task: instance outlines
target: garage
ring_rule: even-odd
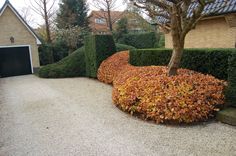
[[[42,44],[39,38],[32,28],[26,22],[12,5],[8,0],[6,0],[3,6],[0,6],[0,77],[6,77],[24,75],[31,74],[35,72],[39,69],[40,65],[38,49],[38,46]]]
[[[21,46],[23,47],[5,47],[1,48],[0,46],[0,77],[4,77],[15,76],[21,75],[32,74],[32,68],[31,61],[30,48],[26,46]]]

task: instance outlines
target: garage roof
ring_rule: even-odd
[[[35,38],[36,40],[36,42],[39,46],[41,43],[41,42],[39,38],[32,28],[29,26],[18,12],[12,5],[9,1],[10,0],[6,0],[3,6],[0,10],[0,17],[8,6],[14,13],[17,17],[23,24],[28,30]]]

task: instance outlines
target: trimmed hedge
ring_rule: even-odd
[[[116,43],[115,46],[116,44],[116,48],[117,52],[129,50],[135,50],[136,48],[135,47],[123,44]]]
[[[129,34],[125,34],[122,42],[121,43],[132,46],[136,48],[142,49],[145,48],[152,48],[154,47],[156,42],[157,42],[157,40],[155,32],[150,32],[148,33]]]
[[[90,35],[85,37],[85,52],[86,72],[86,76],[89,77],[96,78],[98,69],[103,60],[104,60],[116,52],[116,47],[112,36],[110,35]]]
[[[117,76],[122,70],[127,70],[133,67],[133,66],[130,65],[128,61],[129,61],[129,51],[120,51],[122,52],[118,52],[108,58],[102,62],[98,70],[97,77],[99,81],[109,84],[112,84],[114,80]]]
[[[85,68],[85,57],[84,55],[85,51],[83,46],[82,48],[81,48],[77,50],[67,57],[56,63],[44,66],[40,68],[38,73],[39,77],[46,78],[63,78],[70,77],[85,76]]]
[[[181,63],[181,68],[185,68],[212,75],[220,79],[228,80],[227,79],[228,75],[228,71],[227,70],[229,66],[228,63],[228,59],[231,55],[232,53],[236,53],[236,49],[185,49],[184,52]],[[131,50],[130,55],[130,62],[132,65],[139,66],[162,65],[168,65],[168,63],[171,57],[172,51],[172,49],[139,49],[135,50]]]
[[[86,76],[86,72],[85,57],[85,47],[82,47],[80,48],[67,57],[56,63],[47,65],[40,68],[39,73],[39,77],[46,78],[64,78],[69,77]],[[135,49],[134,47],[121,44],[116,44],[118,51],[128,50]]]
[[[228,86],[226,92],[226,94],[227,104],[230,105],[236,106],[236,53],[233,53],[231,57],[230,56],[229,61],[228,78]]]

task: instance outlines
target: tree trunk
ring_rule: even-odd
[[[44,0],[44,4],[43,2],[44,6],[44,12],[45,18],[44,16],[46,29],[47,38],[47,42],[50,43],[52,42],[51,37],[50,31],[49,20],[47,11],[47,7],[46,0]]]
[[[111,17],[111,13],[109,7],[108,10],[108,21],[109,29],[112,33],[113,30],[112,23],[111,19],[112,21]]]
[[[174,6],[173,9],[173,13],[171,17],[171,33],[173,46],[173,50],[171,59],[168,66],[168,76],[172,76],[177,74],[177,71],[180,65],[181,60],[183,52],[184,46],[185,35],[184,35],[180,24],[178,23],[179,17],[177,9],[177,6]]]
[[[183,45],[176,45],[178,46],[174,46],[173,49],[172,56],[168,66],[168,76],[172,76],[177,74],[177,71],[180,65],[183,52]]]

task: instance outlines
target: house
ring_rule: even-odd
[[[195,29],[191,30],[187,35],[185,41],[185,48],[235,48],[236,40],[236,1],[234,0],[229,0],[230,4],[226,7],[217,13],[204,18],[197,24]],[[216,9],[216,7],[224,5],[222,1],[216,1],[215,4],[210,5],[205,8],[204,12],[210,11]],[[165,44],[166,48],[172,48],[172,40],[171,35],[172,34],[169,33],[165,34]]]
[[[22,75],[35,73],[33,72],[38,69],[40,65],[39,62],[38,45],[42,44],[39,39],[33,30],[24,20],[17,11],[8,0],[7,0],[3,6],[0,10],[0,77],[4,77]]]
[[[128,22],[127,28],[130,33],[137,33],[148,32],[155,31],[155,30],[151,24],[141,16],[137,13],[129,11],[125,11],[122,17],[123,17],[127,18]]]
[[[122,18],[126,17],[128,20],[128,25],[127,23],[128,31],[134,33],[138,32],[153,31],[153,27],[142,17],[136,13],[131,12],[127,11],[122,11],[124,12],[118,11],[111,11],[111,17],[114,31],[115,29],[116,31],[117,23],[121,18]],[[111,33],[109,29],[107,12],[102,10],[98,11],[92,11],[90,15],[89,16],[90,27],[93,33],[96,34],[107,34]]]
[[[106,34],[110,33],[108,22],[108,16],[106,11],[101,10],[99,11],[92,11],[89,16],[89,21],[90,25],[89,25],[91,29],[94,34]],[[123,12],[119,11],[111,11],[111,19],[113,27],[115,27],[113,26],[117,24],[116,23],[122,16]]]

